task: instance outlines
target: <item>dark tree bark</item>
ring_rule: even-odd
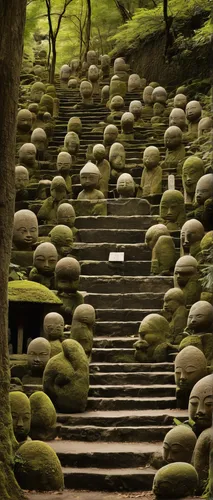
[[[173,22],[173,18],[172,16],[168,16],[168,0],[163,0],[163,13],[165,25],[166,37],[165,47],[164,56],[167,57],[168,50],[173,44],[173,34],[171,31],[171,27]]]
[[[85,45],[85,59],[86,61],[87,52],[89,51],[90,45],[91,26],[91,17],[92,13],[91,4],[91,0],[87,0],[87,15],[86,28]]]
[[[129,11],[125,6],[122,0],[114,0],[117,7],[122,17],[124,23],[131,19],[132,17],[131,13]]]
[[[19,90],[19,82],[23,45],[23,34],[24,30],[27,0],[0,0],[0,126],[0,250],[0,287],[1,291],[0,300],[0,416],[0,499],[5,500],[19,500],[24,498],[23,494],[16,481],[13,472],[13,449],[14,439],[9,401],[10,374],[9,369],[8,344],[8,302],[7,295],[9,263],[10,263],[15,193],[15,148],[16,120]]]

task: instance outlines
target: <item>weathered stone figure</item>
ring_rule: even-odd
[[[131,141],[134,140],[134,116],[133,114],[129,112],[126,112],[122,115],[121,120],[121,134],[119,134],[119,138],[121,142],[125,142],[129,140]]]
[[[28,397],[23,392],[17,391],[13,391],[15,392],[10,392],[10,405],[13,424],[13,429],[15,437],[18,443],[22,443],[27,440],[30,432],[31,418],[31,412],[30,403]]]
[[[51,348],[50,344],[46,338],[38,337],[30,342],[28,346],[27,353],[28,372],[24,376],[22,379],[22,384],[41,384],[43,372],[46,365],[50,357]]]
[[[213,126],[213,122],[211,117],[204,117],[199,120],[198,127],[198,138],[204,137],[212,131]]]
[[[190,101],[186,106],[186,115],[188,122],[188,128],[189,134],[191,139],[196,139],[198,134],[198,123],[202,115],[202,109],[201,105],[198,101],[194,100],[195,101]]]
[[[185,148],[183,144],[182,145],[183,136],[182,132],[180,128],[176,126],[171,126],[165,131],[164,138],[164,142],[166,149],[165,161],[163,162],[162,167],[170,169],[173,168],[177,169],[177,174],[181,175],[182,171],[182,167],[183,161],[185,157]]]
[[[72,160],[72,156],[67,152],[60,152],[57,157],[57,169],[59,173],[59,175],[63,177],[65,181],[67,190],[67,191],[71,197],[72,195],[72,182],[70,172],[71,172]]]
[[[167,463],[184,462],[191,463],[192,456],[197,440],[195,435],[192,429],[186,425],[178,425],[169,431],[166,435],[163,442],[163,458]]]
[[[134,100],[133,102],[132,100],[129,106],[129,110],[134,116],[134,127],[141,126],[145,125],[142,119],[142,115],[143,109],[141,101],[137,100]]]
[[[141,90],[141,79],[139,75],[137,74],[131,74],[128,79],[128,92],[140,92]]]
[[[72,229],[74,237],[76,234],[77,230],[74,226],[76,217],[75,211],[73,207],[70,203],[61,203],[58,208],[57,211],[57,223],[60,225],[65,225]]]
[[[176,96],[174,98],[174,107],[177,108],[183,109],[185,112],[185,110],[187,103],[187,96],[183,94],[179,93],[181,94],[176,94]]]
[[[61,67],[60,72],[60,80],[64,83],[68,83],[69,80],[71,75],[71,69],[69,65],[65,64]]]
[[[143,99],[144,105],[143,107],[142,118],[146,118],[149,119],[153,114],[153,103],[152,99],[153,87],[149,85],[150,86],[146,86],[143,92]]]
[[[165,225],[161,224],[157,224],[150,227],[147,231],[145,237],[145,242],[152,251],[151,270],[151,274],[156,275],[169,275],[173,273],[174,268],[176,260],[176,255],[174,243],[168,229]]]
[[[90,65],[88,71],[88,80],[91,82],[93,90],[93,95],[98,95],[100,94],[99,77],[99,70],[97,66],[95,65]]]
[[[188,255],[186,256],[182,256],[176,263],[174,273],[174,286],[179,288],[184,292],[185,303],[186,307],[192,307],[190,306],[200,299],[201,288],[199,280],[198,265],[197,260],[193,257]]]
[[[165,293],[163,307],[162,311],[162,315],[166,318],[169,323],[170,327],[171,335],[173,338],[173,344],[178,346],[181,340],[182,340],[184,328],[186,327],[188,315],[188,311],[185,306],[185,299],[183,291],[179,288],[171,288]]]
[[[125,61],[123,58],[119,57],[120,58],[116,58],[114,62],[114,75],[117,75],[120,79],[122,81],[127,82],[128,80],[127,66]]]
[[[71,338],[79,342],[82,346],[86,354],[90,363],[92,358],[93,336],[93,330],[95,323],[95,310],[92,305],[86,304],[82,304],[77,307],[74,312],[71,327]]]
[[[201,257],[200,251],[201,253],[200,243],[204,235],[205,234],[203,225],[197,220],[195,219],[191,219],[187,221],[186,221],[182,227],[181,232],[181,255],[185,254],[189,254],[196,258],[199,262],[200,255]]]
[[[64,147],[65,151],[69,153],[71,155],[72,159],[72,163],[74,164],[76,160],[80,145],[80,143],[79,136],[74,132],[68,132],[65,137],[64,142]]]
[[[34,182],[39,176],[38,166],[36,160],[36,147],[31,143],[24,143],[19,150],[19,164],[27,168],[30,178],[30,182]]]
[[[57,176],[52,179],[50,191],[51,196],[46,199],[43,203],[37,215],[39,221],[44,222],[48,224],[57,224],[57,211],[58,207],[62,201],[67,199],[67,190],[65,181],[62,176]]]
[[[105,127],[103,137],[103,143],[106,149],[106,159],[109,159],[109,156],[110,148],[116,141],[118,137],[118,129],[115,125],[111,124]]]
[[[18,195],[24,198],[26,193],[27,194],[28,194],[27,189],[26,189],[29,183],[29,173],[26,167],[19,165],[15,167],[15,179],[16,197]]]
[[[32,211],[25,209],[17,211],[14,215],[14,222],[13,239],[13,243],[16,249],[25,251],[26,250],[32,250],[33,246],[37,241],[38,237],[38,221],[36,215]]]
[[[123,97],[119,96],[115,96],[111,99],[110,106],[111,113],[107,116],[107,122],[112,124],[120,120],[124,112],[124,105],[125,105]]]
[[[116,188],[120,198],[129,198],[134,197],[135,193],[135,183],[133,178],[130,174],[126,173],[123,173],[118,177],[117,184]]]
[[[57,249],[53,244],[48,242],[44,242],[39,245],[34,252],[33,257],[33,267],[30,272],[29,277],[30,281],[35,281],[42,284],[50,289],[54,289],[54,274],[55,268],[58,258]]]
[[[199,301],[193,304],[189,312],[186,331],[187,335],[181,342],[179,348],[181,349],[189,345],[193,345],[201,349],[205,356],[209,364],[213,364],[213,332],[212,334],[213,326],[213,306],[209,302],[205,301]]]
[[[64,330],[64,320],[62,316],[58,313],[54,312],[51,312],[46,315],[44,319],[43,326],[44,334],[48,341],[49,341],[51,348],[51,352],[50,357],[52,357],[62,351],[62,349],[61,344],[63,340]]]
[[[57,288],[59,298],[62,300],[63,304],[61,307],[60,311],[64,319],[66,324],[71,324],[72,318],[73,313],[76,307],[84,302],[82,294],[77,291],[79,286],[80,274],[81,270],[80,265],[77,260],[71,257],[64,257],[58,261],[55,270],[56,290]]]
[[[36,147],[37,153],[42,153],[46,150],[48,146],[47,137],[45,131],[41,128],[36,128],[32,133],[31,137],[31,141],[34,146]],[[42,159],[41,155],[40,154],[39,159]]]
[[[125,80],[124,82],[117,74],[113,76],[110,81],[109,99],[111,102],[111,100],[114,96],[119,95],[125,98],[127,87]]]
[[[23,109],[18,112],[17,117],[17,130],[16,141],[18,144],[21,143],[25,143],[30,141],[31,134],[32,128],[32,113],[27,109]]]
[[[195,469],[191,464],[184,462],[175,462],[167,465],[158,470],[155,476],[153,484],[153,492],[157,499],[169,499],[184,498],[193,495],[196,491],[198,484],[198,477],[197,473]]]
[[[49,397],[42,391],[36,391],[31,395],[29,399],[31,411],[31,418],[30,437],[34,440],[49,441],[55,438],[57,434],[56,422],[57,420],[56,411]]]
[[[188,405],[190,393],[195,384],[202,378],[207,375],[207,362],[205,357],[202,351],[195,346],[191,345],[184,348],[178,353],[175,359],[175,375],[176,389],[177,407],[183,409],[187,409]]]
[[[102,75],[103,79],[105,79],[109,78],[110,74],[110,65],[111,59],[110,61],[110,56],[106,54],[105,54],[101,56],[101,65]]]
[[[163,194],[161,199],[160,206],[160,221],[167,226],[170,231],[174,231],[180,229],[185,221],[186,217],[185,212],[184,200],[183,196],[181,192],[177,190],[166,190]]]
[[[100,144],[96,144],[93,148],[93,154],[96,161],[96,164],[99,170],[100,174],[99,188],[102,193],[103,193],[105,198],[108,198],[108,187],[110,175],[110,165],[108,161],[107,159],[106,161],[106,150],[104,145]]]
[[[60,258],[65,257],[72,254],[73,243],[74,241],[72,229],[65,225],[57,225],[50,231],[49,236],[52,244],[56,247],[59,257]]]
[[[103,104],[107,104],[107,103],[109,99],[110,88],[109,85],[106,85],[102,87],[101,94],[101,103]]]
[[[135,359],[141,363],[146,362],[165,362],[168,358],[168,347],[169,343],[170,331],[169,324],[167,320],[158,314],[148,314],[142,321],[139,328],[139,340],[133,345],[136,349],[135,354]]]
[[[82,131],[82,123],[80,118],[78,117],[71,117],[69,120],[67,127],[67,132],[75,132],[80,138]]]
[[[45,94],[45,87],[44,83],[40,82],[35,82],[31,87],[30,98],[32,102],[39,103],[43,94]]]
[[[205,231],[210,231],[213,227],[213,174],[209,173],[211,174],[206,174],[199,178],[196,186],[194,210],[186,215],[188,219],[193,217],[198,220],[203,224]]]
[[[98,189],[101,176],[100,172],[97,166],[91,162],[89,162],[81,169],[80,174],[80,181],[83,188],[83,190],[78,194],[78,198],[76,199],[83,200],[95,200],[104,199],[104,197],[103,193],[99,190]]]
[[[169,126],[175,126],[179,127],[182,131],[183,132],[185,132],[187,127],[186,124],[186,116],[184,110],[180,108],[173,108],[169,116]]]
[[[124,147],[122,144],[115,142],[110,148],[109,154],[109,158],[111,169],[111,175],[117,179],[120,174],[124,172],[125,168],[125,164],[126,156]]]
[[[143,163],[144,167],[141,179],[141,187],[143,196],[147,196],[157,194],[162,194],[162,170],[159,164],[160,160],[160,153],[158,148],[154,146],[150,146],[145,149],[143,155]]]
[[[193,460],[193,464],[198,474],[199,480],[199,490],[200,494],[204,494],[210,472],[209,467],[209,459],[213,444],[213,438],[212,427],[203,431],[198,438],[194,451]]]
[[[152,101],[153,103],[157,102],[163,104],[165,106],[167,98],[167,93],[166,89],[160,86],[158,86],[154,88],[152,94]]]
[[[212,421],[213,399],[213,374],[206,376],[198,381],[194,386],[190,394],[189,401],[189,405],[188,409],[189,417],[195,422],[194,431],[198,437],[202,431],[212,426]]]
[[[189,156],[184,162],[182,172],[182,182],[184,190],[184,198],[186,203],[193,203],[194,201],[195,192],[197,183],[199,179],[203,176],[204,172],[204,164],[202,159],[196,156]]]
[[[87,81],[82,81],[80,85],[80,96],[81,94],[82,102],[83,106],[89,106],[93,105],[93,96],[92,98],[93,92],[93,87],[91,82]]]

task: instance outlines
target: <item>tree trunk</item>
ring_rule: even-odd
[[[8,344],[8,302],[7,295],[9,263],[10,262],[14,208],[15,192],[15,177],[14,173],[15,163],[15,150],[16,120],[19,90],[19,81],[21,65],[23,44],[23,34],[24,30],[27,0],[0,0],[0,85],[0,210],[0,287],[1,291],[0,300],[0,416],[0,499],[5,500],[19,500],[24,498],[23,494],[16,481],[13,472],[13,445],[14,439],[9,401],[10,374],[9,369]]]
[[[87,0],[87,16],[86,33],[85,51],[85,59],[86,61],[86,56],[88,51],[89,51],[90,46],[90,42],[91,26],[91,0]]]
[[[53,84],[54,84],[55,76],[56,56],[57,58],[56,49],[56,39],[54,38],[52,38],[52,57],[50,71],[50,83]]]
[[[131,14],[125,6],[122,0],[114,0],[117,8],[119,11],[122,17],[124,23],[125,23],[132,18],[132,16]]]

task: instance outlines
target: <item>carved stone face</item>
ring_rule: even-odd
[[[160,153],[158,148],[154,146],[149,146],[144,150],[143,157],[143,163],[145,167],[149,170],[151,170],[155,168],[159,164],[160,158]]]
[[[27,352],[28,365],[30,370],[33,375],[43,374],[44,369],[50,357],[51,348],[49,342],[45,339],[41,337],[38,337],[30,342]]]
[[[201,176],[203,175],[204,171],[204,165],[202,159],[199,158],[195,156],[191,156],[185,160],[183,167],[182,176],[184,187],[187,193],[191,195],[194,195],[197,183]]]
[[[173,288],[169,290],[168,290],[165,295],[164,298],[163,310],[167,312],[167,313],[171,313],[173,315],[176,310],[182,305],[184,305],[184,295],[182,291],[178,288]]]
[[[176,126],[180,128],[182,130],[184,130],[186,126],[186,116],[184,110],[183,110],[179,108],[174,108],[171,112],[169,118],[169,126]]]
[[[130,103],[129,110],[134,116],[135,120],[137,120],[141,117],[142,113],[142,103],[139,101],[135,100]]]
[[[213,397],[213,374],[206,376],[197,382],[193,388],[190,395],[188,408],[189,416],[194,422],[195,420],[196,427],[200,432],[212,426]]]
[[[178,148],[181,145],[182,141],[182,132],[179,127],[175,126],[170,126],[166,131],[164,135],[164,139],[165,147],[170,150],[174,150]]]
[[[60,204],[57,210],[57,218],[58,224],[66,225],[70,228],[72,228],[74,226],[76,217],[74,209],[69,203],[64,203]]]
[[[110,66],[110,57],[106,54],[104,54],[101,58],[101,68],[106,68]]]
[[[91,162],[89,162],[81,169],[80,174],[80,180],[82,187],[86,190],[92,190],[98,187],[99,186],[100,176],[100,172],[96,165],[95,165]]]
[[[66,184],[63,178],[59,176],[56,176],[52,181],[51,183],[50,192],[53,199],[57,201],[60,201],[66,198],[67,196]]]
[[[68,82],[68,88],[76,89],[78,85],[78,83],[76,79],[75,78],[71,78]]]
[[[211,118],[209,117],[204,117],[199,121],[198,128],[198,137],[200,137],[207,134],[211,131],[213,127],[213,123]]]
[[[73,245],[73,234],[71,229],[67,226],[60,224],[61,225],[56,225],[51,231],[49,235],[51,239],[51,243],[56,247],[59,254],[64,257],[70,254],[71,254]]]
[[[163,446],[163,458],[167,463],[182,462],[186,462],[191,463],[192,456],[196,442],[196,437],[192,429],[184,425],[178,425],[169,431],[166,435],[164,439]]]
[[[143,100],[145,105],[149,105],[149,106],[153,104],[152,97],[153,90],[154,90],[152,86],[149,86],[145,87],[145,88],[143,92]]]
[[[135,90],[136,91],[141,89],[141,80],[139,75],[137,74],[133,74],[129,76],[128,83],[128,91],[130,91],[130,92]]]
[[[149,228],[146,233],[145,238],[146,245],[152,250],[154,247],[158,239],[161,235],[170,235],[169,231],[165,225],[161,224],[156,224],[158,225],[154,225]]]
[[[32,114],[29,110],[25,109],[18,111],[17,120],[17,128],[21,131],[25,132],[29,132],[31,130],[32,126]]]
[[[165,104],[167,99],[167,94],[166,90],[162,87],[158,86],[159,87],[154,88],[152,95],[152,100],[154,103],[157,102],[163,104]]]
[[[209,303],[205,301],[199,301],[192,305],[192,306],[189,312],[188,320],[187,323],[187,327],[189,327],[193,332],[194,333],[198,334],[212,331],[213,315],[213,306]]]
[[[119,175],[119,177],[117,183],[117,190],[120,196],[121,197],[126,198],[134,196],[135,190],[135,185],[134,180],[130,174],[126,173]]]
[[[86,98],[90,98],[92,96],[93,90],[92,84],[88,81],[82,81],[80,85],[80,93],[82,97]]]
[[[118,134],[118,130],[116,126],[112,125],[108,125],[105,129],[104,132],[104,141],[106,145],[111,145],[116,141]]]
[[[66,257],[59,260],[56,266],[55,272],[57,289],[61,293],[71,293],[74,291],[76,291],[79,284],[80,269],[80,265],[77,260],[71,257]]]
[[[182,94],[177,94],[174,99],[174,107],[176,108],[180,108],[184,110],[185,110],[187,102],[187,98],[186,95]]]
[[[20,148],[19,153],[19,158],[20,164],[24,163],[30,167],[34,165],[35,164],[36,156],[36,148],[34,144],[28,143],[26,143]]]
[[[178,353],[175,359],[175,378],[176,386],[187,391],[191,390],[196,383],[203,377],[206,376],[207,370],[207,362],[205,356],[201,350],[194,346],[187,346],[182,350]]]
[[[92,65],[91,65],[88,70],[88,77],[91,82],[95,82],[98,81],[99,77],[99,71],[97,67],[98,66]]]
[[[105,158],[106,152],[104,145],[100,144],[96,144],[93,148],[93,154],[96,161],[99,162],[103,160]]]
[[[212,198],[213,196],[213,174],[207,174],[199,178],[196,187],[195,196],[195,200],[198,204],[199,205],[203,205],[207,199]]]
[[[33,132],[31,136],[31,141],[39,152],[45,151],[47,148],[47,138],[46,134],[44,130],[40,128],[36,128]]]
[[[37,82],[33,84],[31,88],[31,95],[30,93],[31,100],[35,102],[35,103],[39,103],[42,97],[45,93],[45,85],[41,82]]]
[[[110,109],[113,111],[113,110],[118,111],[122,110],[124,107],[124,101],[122,97],[120,96],[114,96],[111,101],[110,105]]]
[[[126,64],[124,59],[122,58],[116,58],[114,62],[114,73],[126,71]]]
[[[26,188],[29,183],[29,175],[28,171],[25,167],[21,166],[16,166],[15,169],[15,184],[16,190],[20,190]]]
[[[13,241],[17,249],[24,250],[30,250],[33,244],[37,242],[38,236],[38,223],[37,218],[35,214],[29,210],[24,209],[15,213],[14,218]]]
[[[141,339],[145,341],[150,345],[154,346],[159,344],[165,341],[166,337],[169,333],[169,324],[166,319],[161,316],[157,314],[148,314],[142,321],[139,328],[139,335]]]
[[[179,191],[173,190],[169,190],[171,191],[165,191],[162,197],[160,207],[160,214],[162,218],[163,219],[168,222],[176,222],[180,213],[181,212],[184,205],[184,201],[183,197]]]
[[[134,120],[134,115],[132,114],[133,113],[127,112],[123,114],[121,120],[121,128],[124,133],[131,133],[133,132]]]
[[[74,132],[68,132],[65,137],[64,141],[64,145],[67,150],[67,151],[71,156],[73,155],[74,157],[77,153],[79,148],[79,143],[80,143],[78,135]]]
[[[125,151],[123,145],[122,145],[118,143],[114,143],[110,148],[109,159],[112,168],[113,168],[116,170],[122,170],[125,166]]]
[[[155,102],[153,108],[153,116],[158,116],[158,117],[163,115],[165,110],[165,109],[164,105],[158,102]]]
[[[74,132],[78,135],[81,135],[82,129],[82,124],[80,118],[76,117],[71,117],[68,123],[67,130],[69,132]]]
[[[69,173],[71,168],[72,162],[72,158],[70,154],[66,152],[60,152],[57,158],[57,168],[59,172],[64,173]]]
[[[197,271],[197,263],[196,259],[191,256],[184,256],[177,260],[175,267],[174,274],[175,281],[180,288],[184,288],[192,277],[196,275]]]
[[[95,51],[91,50],[87,52],[87,62],[89,66],[92,65],[97,65],[98,63],[98,57]]]
[[[186,107],[186,115],[187,119],[191,122],[195,122],[199,121],[200,118],[202,113],[202,108],[199,102],[195,100],[189,102]]]
[[[79,305],[75,310],[73,316],[73,320],[80,321],[78,322],[84,323],[89,326],[93,326],[95,323],[95,310],[92,305],[86,304],[81,304],[83,305]]]
[[[33,261],[34,266],[35,266],[40,274],[45,275],[53,275],[58,258],[58,256],[57,251],[54,245],[48,242],[44,242],[39,245],[34,252]]]
[[[49,341],[57,340],[57,339],[61,340],[63,337],[64,325],[64,321],[63,317],[59,314],[55,312],[54,312],[47,314],[44,319],[43,328],[44,328],[44,332]]]
[[[29,435],[31,422],[31,411],[30,402],[28,398],[24,393],[17,391],[10,393],[10,405],[13,424],[13,428],[14,434],[16,438],[19,443],[25,441]]]
[[[71,72],[71,68],[67,65],[63,65],[60,70],[60,77],[63,81],[64,80],[68,81],[70,77]]]
[[[203,238],[204,234],[204,230],[203,226],[198,220],[194,219],[191,219],[185,223],[182,227],[181,232],[181,242],[182,246],[186,252],[190,250],[190,246],[194,243],[201,240]]]

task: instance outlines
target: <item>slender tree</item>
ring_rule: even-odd
[[[91,4],[91,0],[86,0],[87,4],[87,16],[86,29],[86,33],[85,40],[86,38],[85,47],[85,58],[86,60],[87,51],[88,53],[90,45],[91,27],[91,21],[92,11]]]
[[[10,376],[9,369],[8,344],[8,300],[7,296],[9,264],[10,262],[12,235],[15,194],[15,151],[16,119],[18,102],[20,73],[22,57],[23,39],[27,0],[0,0],[0,120],[0,219],[0,287],[1,291],[0,300],[0,416],[0,499],[5,500],[19,500],[24,498],[23,494],[16,481],[13,472],[13,447],[14,439],[9,401]]]
[[[117,7],[120,13],[124,23],[131,19],[132,17],[132,16],[129,10],[126,8],[125,3],[124,1],[120,0],[114,0]]]
[[[171,47],[173,43],[173,35],[171,31],[171,29],[173,21],[173,17],[168,15],[168,0],[163,0],[163,14],[165,25],[166,38],[164,55],[167,57],[167,55],[169,47]]]

